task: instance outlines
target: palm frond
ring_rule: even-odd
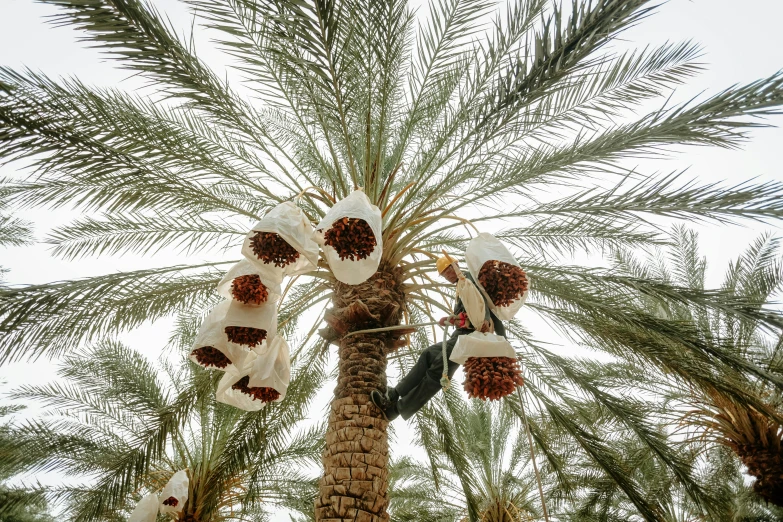
[[[222,275],[214,269],[215,263],[136,271],[40,285],[3,289],[0,295],[3,311],[0,321],[0,331],[4,332],[0,346],[3,361],[15,360],[25,356],[36,358],[42,355],[56,355],[84,343],[138,326],[145,321],[152,320],[186,309],[201,300],[209,299]]]
[[[28,244],[32,241],[32,232],[30,223],[24,220],[7,216],[0,215],[0,246],[20,246]]]
[[[52,254],[67,259],[76,259],[89,256],[111,255],[126,252],[131,252],[143,255],[154,254],[163,249],[171,248],[180,253],[191,254],[208,249],[216,249],[225,251],[240,244],[247,231],[243,227],[218,218],[210,219],[197,215],[145,215],[138,212],[104,214],[101,219],[87,217],[61,227],[56,228],[50,232],[45,241],[53,245]]]

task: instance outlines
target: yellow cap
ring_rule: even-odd
[[[445,255],[437,259],[436,266],[438,273],[442,273],[450,266],[457,261],[446,253]]]

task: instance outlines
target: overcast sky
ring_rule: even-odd
[[[626,32],[620,46],[637,47],[669,41],[693,40],[703,45],[706,71],[675,93],[674,100],[685,100],[702,92],[713,93],[736,83],[744,83],[773,74],[783,66],[783,32],[779,29],[783,14],[783,0],[671,0],[639,27]],[[57,28],[45,23],[44,17],[57,11],[51,6],[38,4],[30,0],[0,0],[0,65],[44,71],[51,76],[74,76],[88,84],[133,88],[136,84],[125,79],[128,73],[116,69],[93,49],[77,41],[78,34],[69,28]],[[690,167],[690,174],[704,181],[726,181],[733,184],[752,178],[783,180],[781,154],[783,147],[783,129],[773,128],[754,131],[752,141],[739,151],[689,148],[665,162],[640,162],[642,171],[672,171]],[[148,258],[130,255],[67,262],[49,256],[45,245],[0,250],[0,265],[11,270],[5,279],[11,284],[28,284],[181,263],[198,263],[202,258],[186,257],[164,252]],[[770,226],[752,224],[736,227],[719,226],[695,227],[701,234],[702,249],[710,265],[710,283],[717,284],[728,262],[762,231],[773,230]],[[169,320],[122,335],[123,340],[153,359],[158,356],[168,337]],[[34,364],[26,363],[0,369],[0,379],[8,382],[8,388],[21,383],[52,378],[54,362],[41,360]],[[21,211],[19,216],[35,221],[37,238],[42,238],[50,227],[73,219],[74,213],[67,210]],[[191,19],[186,10],[171,0],[153,2],[169,15],[175,25],[185,31],[190,27]],[[197,51],[211,63],[220,64],[222,60],[200,39]],[[16,176],[16,167],[0,168],[0,176]],[[783,125],[783,116],[768,120],[777,125]],[[408,431],[401,424],[399,437],[405,439]]]

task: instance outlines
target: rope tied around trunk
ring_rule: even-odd
[[[343,336],[343,339],[354,335],[365,334],[380,332],[386,332],[403,329],[414,328],[419,328],[432,325],[439,325],[439,322],[430,322],[426,323],[411,324],[388,327],[362,330],[351,332]],[[447,342],[448,324],[444,325],[444,330],[442,344],[443,370],[442,376],[440,380],[440,384],[444,390],[448,389],[450,385],[450,380],[448,376],[448,363]]]
[[[343,339],[356,335],[365,334],[369,334],[381,332],[387,332],[412,328],[421,328],[432,325],[439,325],[439,322],[434,322],[407,324],[387,327],[367,329],[350,332],[342,336]]]

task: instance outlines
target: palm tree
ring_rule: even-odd
[[[698,393],[679,395],[680,399],[690,406],[689,425],[701,426],[696,435],[707,433],[714,439],[733,450],[756,480],[752,488],[766,501],[783,508],[783,422],[782,397],[779,390],[765,381],[736,373],[725,377],[736,379],[754,398],[754,404],[750,405],[717,386],[705,385]],[[760,362],[772,372],[780,374],[780,350],[783,345],[783,336],[778,332],[770,332],[764,323],[750,316],[739,316],[693,303],[657,309],[662,316],[695,324],[705,340],[714,345],[722,345],[739,357]],[[780,254],[779,240],[766,233],[759,238],[729,266],[721,289],[728,297],[744,302],[749,309],[760,312],[774,308],[773,298],[783,287],[783,258]],[[707,262],[700,256],[697,233],[678,227],[674,232],[671,251],[667,257],[663,252],[643,263],[639,262],[628,252],[616,252],[617,270],[634,277],[657,279],[663,283],[704,290]],[[643,306],[655,306],[648,302]]]
[[[687,443],[680,442],[678,454],[692,469],[694,481],[711,494],[710,513],[706,515],[701,507],[691,501],[690,496],[679,481],[664,467],[659,465],[648,450],[632,438],[622,437],[615,442],[618,452],[629,457],[634,464],[630,472],[649,498],[658,497],[665,510],[663,520],[670,522],[691,522],[696,520],[708,522],[743,521],[769,522],[781,519],[781,511],[764,502],[753,494],[752,488],[746,485],[740,465],[726,448],[701,442]],[[579,484],[579,492],[571,498],[554,506],[559,520],[570,522],[625,521],[641,520],[637,509],[617,487],[590,462],[583,459],[569,462],[568,466],[578,470],[574,475],[575,482]]]
[[[2,483],[25,470],[12,462],[17,450],[12,424],[6,422],[0,426],[0,519],[9,522],[45,522],[52,519],[47,515],[47,505],[45,499],[39,490],[15,487],[9,487]],[[0,246],[21,246],[32,242],[32,234],[30,224],[25,221],[5,214],[7,203],[0,193]],[[21,410],[21,406],[0,405],[0,420]],[[6,271],[0,265],[0,287],[3,287],[3,277]]]
[[[294,490],[302,488],[308,480],[299,470],[319,459],[323,426],[306,426],[293,436],[289,428],[303,420],[307,403],[320,386],[324,373],[318,358],[310,358],[290,388],[291,403],[253,415],[214,401],[214,376],[190,362],[183,370],[164,363],[160,371],[139,354],[117,342],[106,341],[93,348],[67,357],[59,370],[61,382],[29,384],[16,389],[11,396],[45,405],[47,415],[14,429],[14,458],[7,461],[32,470],[54,470],[69,478],[64,485],[43,489],[40,493],[64,505],[62,516],[74,521],[123,521],[139,500],[149,492],[158,492],[175,472],[185,469],[189,477],[189,498],[179,519],[193,522],[207,520],[261,521]]]
[[[446,401],[431,406],[424,414],[437,430],[441,443],[430,452],[430,464],[423,464],[406,457],[393,463],[392,470],[392,521],[477,520],[483,522],[526,522],[532,520],[542,520],[540,499],[531,465],[528,441],[524,428],[517,415],[509,408],[497,408],[480,401],[464,402],[456,392],[450,391]]]
[[[688,42],[617,54],[609,46],[622,31],[654,13],[651,0],[578,0],[565,10],[541,0],[513,2],[489,27],[481,22],[497,10],[490,0],[437,0],[419,24],[404,0],[365,2],[354,0],[184,0],[234,64],[231,77],[213,71],[150,4],[142,0],[44,0],[58,9],[55,24],[71,25],[121,67],[146,79],[152,86],[134,93],[91,87],[75,79],[57,80],[40,73],[0,68],[0,157],[27,162],[33,172],[26,178],[6,180],[1,190],[15,206],[74,206],[89,214],[49,232],[54,254],[69,259],[124,252],[153,254],[168,246],[192,252],[239,243],[252,222],[281,201],[295,200],[314,223],[337,201],[359,187],[383,212],[383,258],[376,274],[355,287],[337,282],[324,262],[314,274],[294,280],[281,308],[286,324],[329,298],[332,325],[342,320],[348,332],[423,321],[448,308],[453,294],[428,278],[435,257],[443,248],[456,255],[470,238],[459,228],[470,215],[473,223],[495,230],[501,221],[514,225],[496,234],[517,248],[534,287],[530,309],[570,336],[622,359],[640,360],[673,373],[686,383],[704,386],[736,372],[783,386],[781,378],[723,348],[705,342],[692,327],[628,305],[642,293],[672,303],[698,302],[780,326],[779,316],[759,313],[720,293],[690,292],[655,281],[616,278],[611,272],[566,265],[559,253],[654,244],[662,240],[648,216],[733,222],[742,219],[777,220],[783,213],[783,185],[746,183],[733,187],[687,181],[680,175],[643,174],[623,169],[624,159],[662,153],[669,145],[739,146],[762,118],[775,113],[783,102],[783,73],[698,100],[636,116],[644,104],[668,94],[700,69],[698,47]],[[213,263],[162,267],[12,289],[2,293],[0,358],[68,354],[80,345],[207,302],[219,277]],[[369,402],[369,392],[386,384],[387,352],[401,344],[400,331],[373,332],[347,337],[323,328],[323,337],[339,346],[338,383],[329,416],[316,520],[388,520],[388,425]],[[547,387],[554,359],[528,342],[524,351],[537,408],[568,432],[587,455],[606,471],[648,520],[662,520],[662,508],[617,471],[608,441],[596,440]],[[744,401],[754,401],[732,381],[722,387]],[[555,183],[564,195],[538,202]],[[315,340],[302,349],[320,349]]]

